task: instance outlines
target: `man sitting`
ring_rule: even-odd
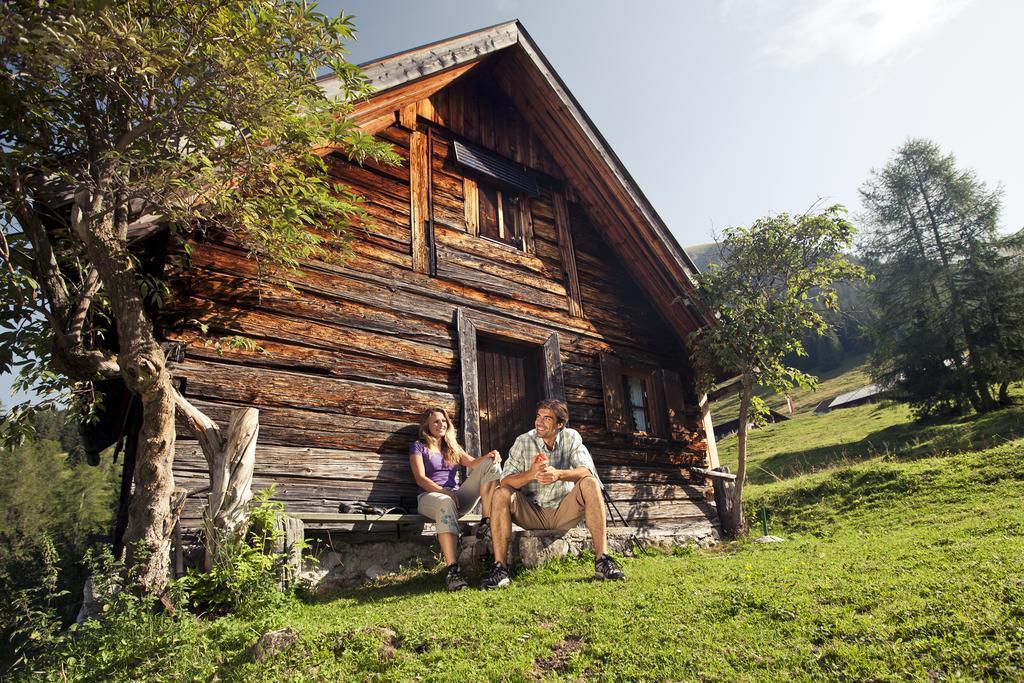
[[[500,487],[491,498],[491,532],[495,564],[481,586],[488,588],[496,588],[508,585],[510,580],[506,562],[512,522],[525,529],[542,529],[566,531],[576,526],[582,518],[592,537],[595,554],[595,579],[624,580],[624,574],[616,563],[606,552],[606,513],[602,495],[602,486],[597,476],[593,461],[578,432],[567,427],[568,413],[566,404],[560,400],[546,399],[538,402],[534,429],[517,437],[504,466]]]

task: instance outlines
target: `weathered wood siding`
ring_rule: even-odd
[[[293,511],[336,511],[341,501],[364,500],[413,507],[416,490],[408,469],[407,453],[419,414],[428,406],[441,405],[460,420],[461,398],[456,312],[460,308],[509,340],[535,343],[539,336],[557,332],[571,424],[582,433],[614,498],[632,520],[697,518],[709,514],[700,491],[679,466],[703,457],[681,441],[613,435],[606,430],[599,354],[608,353],[680,374],[690,423],[697,430],[696,402],[683,346],[624,270],[611,248],[603,242],[555,163],[512,104],[482,77],[467,77],[415,105],[416,117],[400,116],[378,134],[408,160],[412,132],[405,126],[430,127],[431,199],[436,276],[414,269],[410,168],[358,167],[337,154],[328,158],[331,174],[363,197],[373,222],[353,228],[352,253],[343,266],[314,261],[287,277],[289,286],[258,277],[257,266],[238,245],[212,238],[194,245],[190,268],[175,281],[177,303],[167,314],[166,337],[187,344],[186,358],[173,371],[184,383],[184,395],[222,424],[233,406],[250,404],[261,411],[255,485],[277,485],[277,496]],[[448,142],[455,134],[528,166],[543,178],[541,194],[528,202],[533,247],[526,252],[468,233],[463,176],[448,162]],[[199,448],[181,428],[174,471],[178,483],[194,490],[206,485],[205,465]],[[582,316],[571,314],[567,271],[556,222],[558,194],[566,198]],[[213,338],[241,335],[259,343],[260,351],[217,348]],[[196,332],[196,320],[210,326],[206,339]],[[195,521],[199,511],[195,505],[186,510],[186,521]]]

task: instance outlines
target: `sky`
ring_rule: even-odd
[[[682,245],[709,242],[727,226],[746,225],[767,213],[802,212],[819,200],[847,205],[856,218],[859,186],[909,137],[930,138],[991,186],[1004,187],[1002,231],[1024,229],[1024,38],[1024,3],[1015,0],[694,0],[617,2],[566,0],[331,0],[320,2],[321,12],[354,14],[359,37],[351,46],[351,60],[360,63],[518,17]],[[9,405],[10,376],[0,376],[0,403]]]
[[[351,47],[352,60],[360,63],[518,17],[683,246],[706,242],[728,225],[746,225],[768,213],[804,211],[819,198],[859,210],[857,190],[873,168],[882,168],[894,149],[911,137],[930,138],[991,186],[1004,185],[1003,231],[1024,228],[1024,88],[1020,87],[1024,64],[1024,3],[1014,0],[689,0],[650,2],[540,0],[410,1],[378,0],[320,2],[322,11],[354,14],[358,37]]]

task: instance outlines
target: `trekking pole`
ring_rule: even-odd
[[[618,516],[622,525],[628,528],[632,528],[625,519],[615,503],[611,498],[606,489],[602,485],[602,493],[607,504]],[[640,554],[647,555],[648,551],[644,542],[637,535],[638,529],[630,533],[630,540]]]

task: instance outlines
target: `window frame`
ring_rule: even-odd
[[[607,429],[609,433],[632,437],[679,441],[685,441],[692,430],[686,416],[686,402],[680,376],[675,371],[645,363],[624,360],[611,353],[600,353],[599,358]],[[649,425],[648,432],[639,431],[632,414],[632,404],[626,392],[628,377],[633,377],[643,381],[646,415]]]
[[[625,415],[632,434],[646,436],[657,436],[657,421],[654,417],[653,400],[654,386],[652,380],[652,373],[643,373],[623,368],[622,376]],[[633,403],[633,393],[630,384],[630,380],[638,382],[641,393],[641,405]],[[642,412],[643,419],[646,429],[641,429],[636,416],[638,410]]]
[[[525,244],[521,204],[525,198],[523,192],[514,192],[492,183],[477,181],[477,236],[524,251],[526,251]],[[483,206],[485,192],[493,192],[495,197],[495,210],[496,226],[498,236],[484,233]],[[501,235],[507,231],[506,212],[512,219],[512,234],[505,239]],[[504,205],[515,197],[510,210],[506,211]]]
[[[519,233],[514,242],[499,239],[480,233],[480,185],[493,188],[497,196],[513,194],[513,191],[485,180],[480,181],[469,175],[463,176],[465,222],[466,232],[476,237],[487,240],[490,244],[528,254],[534,254],[534,246],[530,197],[524,192],[515,193],[519,198],[514,209],[515,230]],[[502,197],[502,207],[504,203],[504,197]]]

